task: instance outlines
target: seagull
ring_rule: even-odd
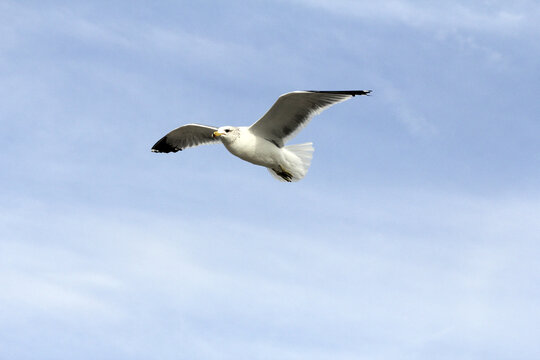
[[[281,95],[271,108],[257,121],[250,126],[226,126],[218,127],[196,124],[188,124],[171,131],[154,144],[151,151],[158,153],[178,152],[186,148],[206,144],[221,142],[229,152],[243,160],[267,168],[273,177],[281,181],[288,182],[298,181],[305,176],[311,163],[312,156],[314,149],[311,142],[285,146],[286,142],[295,136],[313,117],[334,104],[345,101],[357,95],[369,95],[372,90],[312,91],[294,91]]]

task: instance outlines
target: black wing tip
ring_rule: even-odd
[[[373,91],[371,90],[343,90],[333,91],[315,90],[307,90],[310,92],[319,93],[338,94],[342,94],[354,96],[359,95],[368,95]]]
[[[154,145],[151,149],[152,152],[159,153],[164,153],[177,152],[182,150],[183,149],[179,148],[173,146],[167,142],[167,137],[165,136],[157,142]]]

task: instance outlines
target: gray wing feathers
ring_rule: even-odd
[[[217,130],[217,127],[195,124],[189,124],[180,127],[170,132],[162,138],[152,147],[151,151],[155,152],[164,153],[175,152],[180,151],[186,148],[211,143],[217,142],[220,140],[213,137],[213,132]]]
[[[347,100],[356,95],[367,95],[371,91],[355,90],[349,91],[297,91],[284,94],[280,96],[273,106],[269,109],[265,115],[249,128],[254,134],[265,138],[281,146],[305,126],[313,116],[321,112],[334,104]]]

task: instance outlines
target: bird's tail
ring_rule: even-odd
[[[279,180],[288,182],[301,180],[306,175],[311,163],[314,150],[313,145],[310,141],[309,143],[297,144],[286,146],[284,147],[285,153],[283,164],[281,164],[279,169],[268,168],[272,176]]]

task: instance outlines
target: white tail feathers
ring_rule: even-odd
[[[280,164],[281,169],[268,169],[273,177],[279,180],[288,182],[301,180],[306,175],[312,160],[314,150],[312,142],[308,143],[298,144],[286,146],[282,149],[286,150],[284,153],[283,164]]]

